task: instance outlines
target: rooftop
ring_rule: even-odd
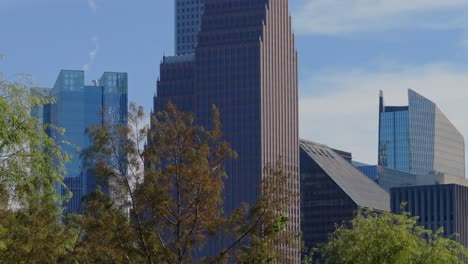
[[[358,206],[383,211],[390,211],[390,198],[388,193],[377,184],[370,179],[342,157],[330,148],[328,146],[305,140],[300,140],[300,148],[315,162]]]

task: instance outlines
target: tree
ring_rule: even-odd
[[[218,261],[232,257],[239,263],[247,263],[251,264],[258,263],[289,263],[292,261],[286,258],[287,253],[281,251],[280,248],[299,248],[299,235],[286,226],[289,224],[289,218],[286,213],[289,205],[295,203],[299,198],[299,194],[292,191],[288,185],[293,176],[285,173],[283,163],[277,160],[276,164],[270,164],[265,167],[265,177],[262,182],[261,189],[261,193],[256,203],[251,206],[245,204],[235,211],[229,219],[229,226],[227,233],[231,233],[236,235],[236,240],[220,254],[216,260]]]
[[[62,197],[54,191],[57,185],[63,185],[63,178],[65,174],[64,164],[70,157],[63,152],[47,134],[44,127],[30,114],[33,110],[43,104],[52,102],[29,90],[31,84],[27,76],[20,76],[12,81],[0,79],[0,263],[52,263],[66,255],[75,235],[74,230],[68,227],[60,220],[62,213],[57,204],[62,203]],[[58,133],[62,132],[57,128]]]
[[[105,208],[101,206],[95,206],[90,210],[85,210],[84,219],[89,219],[94,214],[100,215],[99,219],[105,219],[107,228],[99,228],[95,225],[85,225],[83,231],[90,237],[100,237],[113,238],[114,242],[89,239],[86,248],[106,248],[107,252],[125,252],[125,262],[131,263],[133,257],[148,263],[189,263],[208,262],[219,263],[235,257],[238,262],[251,263],[269,263],[279,258],[275,246],[288,240],[286,235],[287,215],[281,214],[291,198],[286,189],[288,176],[284,174],[281,166],[269,168],[269,175],[262,186],[262,194],[257,204],[251,207],[244,205],[229,217],[223,213],[223,190],[226,177],[225,164],[228,159],[236,158],[236,154],[222,138],[221,124],[218,110],[213,106],[211,128],[207,129],[196,125],[192,114],[179,112],[174,105],[169,104],[166,111],[156,114],[152,120],[152,130],[144,125],[145,115],[142,108],[131,103],[128,119],[129,123],[128,127],[109,125],[90,127],[89,132],[93,145],[84,151],[83,155],[100,179],[108,184],[111,199],[107,201]],[[221,234],[233,238],[231,245],[214,257],[201,256],[195,257],[192,253],[203,249],[209,239]],[[125,213],[130,211],[130,222],[120,221]],[[124,245],[117,240],[125,235],[129,242]],[[97,204],[92,197],[87,205]],[[250,261],[255,254],[259,261]],[[146,138],[149,144],[145,145]]]
[[[467,249],[456,241],[449,238],[444,238],[442,229],[436,232],[432,232],[417,224],[417,217],[411,217],[409,213],[395,214],[384,212],[378,212],[360,210],[351,222],[338,227],[334,233],[330,236],[329,242],[319,247],[316,251],[323,256],[323,261],[317,261],[319,262],[334,264],[347,263],[382,263],[395,264],[400,263],[410,264],[465,263],[459,258],[462,256],[467,257]]]
[[[85,200],[84,215],[75,219],[76,228],[79,238],[73,248],[68,255],[66,259],[67,263],[143,263],[146,261],[141,256],[134,246],[135,240],[135,230],[128,225],[129,218],[115,207],[107,194],[103,192],[98,188],[95,192],[89,195]]]

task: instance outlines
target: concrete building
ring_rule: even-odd
[[[444,228],[444,235],[448,237],[456,234],[459,236],[454,238],[463,245],[468,247],[468,187],[455,184],[444,184],[440,185],[418,186],[395,188],[391,189],[391,208],[393,213],[399,213],[402,202],[408,203],[404,209],[413,215],[419,217],[418,221],[420,225],[428,229],[436,231],[440,228]]]
[[[384,189],[389,193],[391,188],[401,187],[416,186],[430,185],[447,184],[456,184],[464,186],[468,186],[468,179],[463,178],[442,173],[436,173],[421,175],[417,175],[396,170],[376,165],[366,165],[359,163],[354,162],[354,165],[362,172],[370,178],[376,182]]]

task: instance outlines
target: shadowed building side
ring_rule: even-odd
[[[298,89],[297,56],[287,0],[205,0],[201,29],[198,36],[194,57],[190,59],[179,56],[166,58],[161,66],[161,74],[154,106],[155,113],[162,110],[169,101],[175,104],[180,110],[194,113],[198,123],[208,129],[211,125],[211,108],[214,104],[220,111],[224,137],[239,155],[239,159],[226,162],[228,178],[226,182],[224,211],[229,214],[243,203],[254,204],[259,196],[259,189],[266,165],[282,161],[288,174],[293,175],[293,180],[288,183],[294,193],[299,193],[298,111]],[[290,222],[289,229],[300,232],[300,205],[298,200],[288,208],[287,214]],[[284,254],[289,257],[289,263],[300,263],[299,248],[286,248]],[[213,255],[227,244],[222,240],[208,244],[208,251]]]
[[[301,223],[304,241],[307,248],[312,248],[317,246],[318,244],[327,242],[329,234],[334,232],[337,224],[345,223],[353,218],[356,211],[360,208],[370,209],[378,211],[390,211],[390,199],[389,194],[340,155],[327,146],[308,141],[300,140],[301,173]]]
[[[408,187],[391,188],[391,204],[392,212],[396,213],[400,213],[401,209],[400,205],[404,202],[408,204],[403,209],[409,212],[414,216],[418,216],[418,224],[430,230],[436,231],[442,227],[446,237],[456,234],[455,240],[468,247],[468,203],[468,187],[455,184],[442,184],[440,185],[414,186]],[[464,260],[466,264],[468,260]]]

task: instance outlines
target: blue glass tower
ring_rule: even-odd
[[[408,90],[408,106],[386,106],[384,102],[383,91],[380,92],[379,127],[379,140],[378,159],[379,165],[384,167],[418,175],[427,174],[437,172],[445,173],[454,176],[465,177],[465,151],[464,138],[462,135],[434,103],[412,90]]]
[[[128,86],[126,73],[114,73],[110,72],[104,73],[99,82],[92,86],[85,86],[85,77],[83,71],[67,70],[62,70],[53,88],[46,92],[55,99],[55,103],[43,106],[41,110],[36,110],[35,114],[45,124],[49,123],[59,128],[63,128],[65,132],[61,134],[51,131],[50,135],[62,149],[71,155],[71,161],[65,164],[67,172],[64,182],[73,195],[70,201],[66,205],[66,212],[81,212],[82,197],[95,190],[97,183],[96,178],[91,171],[84,168],[79,152],[91,144],[85,129],[91,126],[107,123],[126,125],[127,121],[126,117],[128,108],[127,97]],[[68,191],[58,185],[58,192],[65,196]]]
[[[380,100],[381,104],[379,128],[379,165],[407,172],[411,171],[410,170],[409,137],[409,113],[408,106],[398,107],[385,107],[383,103],[383,93],[381,92]]]

